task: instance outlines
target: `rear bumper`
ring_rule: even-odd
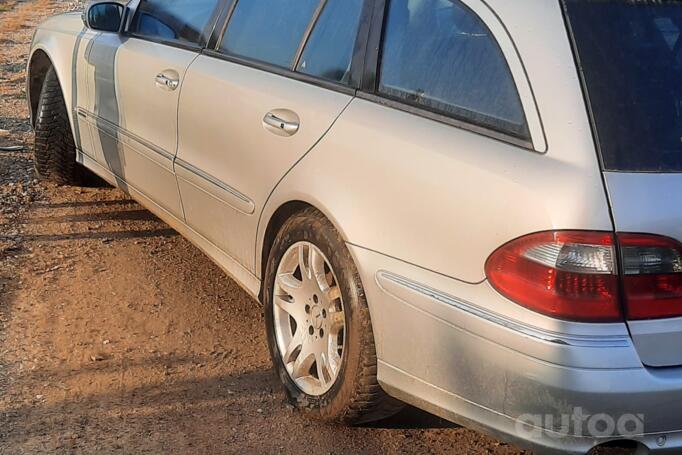
[[[643,366],[623,324],[600,327],[603,336],[560,332],[514,320],[490,310],[490,302],[484,307],[471,304],[471,297],[485,295],[496,298],[486,283],[468,285],[357,247],[351,247],[360,270],[370,306],[379,360],[379,381],[391,395],[448,419],[540,453],[585,454],[594,446],[613,440],[625,439],[637,441],[654,453],[682,453],[682,369],[651,370]]]
[[[682,431],[649,431],[650,420],[666,419],[679,422],[679,389],[664,391],[642,383],[638,377],[632,385],[632,376],[627,372],[613,372],[595,377],[587,373],[573,372],[565,378],[566,382],[593,384],[600,380],[604,386],[626,385],[618,390],[600,393],[599,386],[574,387],[558,381],[524,379],[527,402],[517,404],[515,412],[530,411],[515,417],[505,413],[511,411],[491,409],[416,377],[382,361],[379,368],[380,382],[388,393],[406,402],[464,426],[482,431],[540,454],[587,454],[594,446],[615,440],[630,440],[638,442],[648,449],[648,453],[682,454]],[[609,403],[604,409],[594,404],[596,395],[606,395],[599,400]],[[663,397],[671,397],[676,405],[655,403]],[[558,413],[556,408],[557,400],[562,400],[566,412]],[[575,426],[572,419],[580,419],[581,425]],[[605,424],[613,425],[613,430],[600,426]],[[541,397],[548,397],[552,397],[544,404]],[[622,426],[626,431],[622,433],[617,429]],[[558,425],[554,430],[547,428],[552,425]],[[633,404],[633,398],[641,402]],[[554,372],[547,370],[549,376]]]

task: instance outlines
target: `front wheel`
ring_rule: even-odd
[[[398,412],[404,406],[384,393],[376,379],[377,359],[369,311],[360,277],[347,247],[331,223],[318,211],[311,208],[296,214],[286,222],[276,238],[267,265],[264,298],[265,314],[269,346],[275,370],[283,384],[289,400],[293,405],[314,417],[326,421],[355,424],[383,419]]]
[[[81,185],[85,183],[87,175],[84,168],[76,162],[76,147],[62,90],[54,68],[49,68],[43,84],[36,115],[34,155],[34,161],[36,172],[41,179],[63,185]]]

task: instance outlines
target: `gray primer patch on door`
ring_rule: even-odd
[[[110,171],[114,173],[119,187],[125,191],[128,190],[125,180],[125,164],[121,148],[119,128],[121,124],[120,110],[117,96],[116,81],[116,59],[119,48],[125,43],[125,39],[117,34],[103,33],[89,43],[86,52],[86,59],[95,69],[94,81],[95,85],[95,99],[94,112],[99,139],[106,163]]]

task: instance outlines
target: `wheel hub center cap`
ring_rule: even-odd
[[[318,305],[315,305],[311,310],[311,320],[312,324],[315,329],[321,329],[324,321],[322,310]]]

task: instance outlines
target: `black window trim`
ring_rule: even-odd
[[[298,67],[301,58],[306,46],[309,41],[313,31],[315,28],[323,11],[328,4],[328,0],[320,0],[316,9],[303,35],[303,37],[297,49],[295,56],[291,65],[290,70],[295,72]]]
[[[531,151],[536,152],[525,108],[521,102],[521,105],[528,130],[528,137],[517,136],[507,131],[495,128],[488,124],[479,124],[469,118],[462,118],[450,113],[446,113],[423,105],[392,97],[379,91],[378,87],[379,83],[381,60],[381,53],[388,10],[390,0],[375,0],[375,8],[372,18],[372,24],[367,46],[367,52],[365,58],[365,70],[361,87],[357,94],[358,97],[385,106],[442,123]],[[516,82],[514,80],[514,86],[520,96]],[[505,63],[509,66],[506,55],[504,57]]]
[[[227,30],[227,28],[232,18],[234,11],[239,0],[226,0],[227,5],[224,7],[224,11],[215,27],[207,45],[206,50],[217,51],[219,50],[224,36]]]
[[[372,13],[374,5],[374,0],[363,0],[363,4],[359,26],[351,61],[350,79],[348,83],[342,83],[296,71],[301,57],[319,19],[329,0],[320,0],[300,42],[293,62],[289,67],[285,67],[242,56],[227,53],[220,50],[221,45],[237,4],[241,1],[248,0],[225,0],[225,8],[208,41],[209,45],[202,50],[202,54],[211,57],[253,68],[352,96],[355,96],[361,84],[364,68],[367,38],[371,29]]]
[[[226,4],[233,0],[218,0],[209,20],[201,35],[199,43],[194,43],[181,40],[170,40],[136,33],[130,31],[136,14],[140,5],[145,0],[137,0],[128,4],[126,16],[126,22],[121,34],[126,37],[128,37],[190,51],[199,52],[206,47],[216,25]]]
[[[388,97],[383,94],[375,94],[362,91],[358,91],[357,96],[358,98],[410,114],[431,120],[501,142],[535,152],[532,140],[521,139],[505,132],[498,131],[486,125],[478,125],[468,120],[463,120],[448,114],[444,114],[439,111],[421,107],[399,100]]]
[[[559,0],[565,27],[567,31],[571,47],[571,53],[572,53],[577,74],[580,81],[581,89],[583,100],[590,125],[592,139],[599,164],[602,171],[607,171],[604,160],[604,155],[593,109],[593,105],[587,85],[587,82],[583,64],[580,56],[576,49],[578,49],[576,38],[573,29],[565,0]]]
[[[356,88],[351,86],[298,72],[292,71],[288,68],[279,66],[256,60],[228,54],[211,49],[203,49],[202,55],[241,65],[291,79],[317,86],[352,96],[356,95]]]

